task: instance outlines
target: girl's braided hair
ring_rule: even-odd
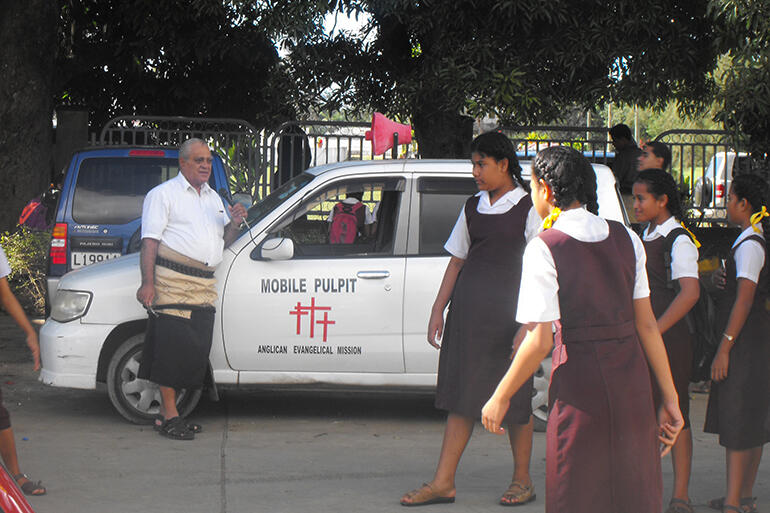
[[[752,212],[760,211],[763,206],[767,206],[768,194],[768,186],[766,181],[759,175],[748,173],[742,173],[733,177],[730,192],[740,199],[745,199],[751,206]],[[770,233],[770,218],[764,217],[761,222],[763,230],[766,236]]]
[[[581,153],[567,146],[552,146],[539,151],[532,162],[532,174],[538,180],[543,179],[553,191],[556,206],[560,208],[567,207],[575,201],[585,205],[588,211],[598,215],[597,188],[596,176],[590,163]]]
[[[647,169],[638,173],[635,182],[646,184],[648,190],[656,199],[660,199],[663,195],[667,195],[668,201],[666,207],[669,213],[676,218],[679,222],[684,222],[684,209],[676,182],[672,175],[661,169]]]
[[[490,157],[498,162],[506,158],[508,162],[508,171],[511,175],[515,183],[521,185],[525,190],[529,191],[529,184],[524,181],[521,176],[521,168],[516,155],[513,145],[506,135],[495,131],[489,131],[478,136],[471,142],[471,152],[480,154],[484,157]]]

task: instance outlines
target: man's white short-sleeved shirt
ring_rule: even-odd
[[[172,249],[188,257],[213,267],[221,263],[224,246],[224,227],[229,223],[229,216],[220,196],[205,183],[201,185],[200,195],[180,172],[177,176],[153,188],[146,196],[143,204],[142,221],[142,238],[151,238],[160,241]]]
[[[553,257],[546,243],[536,236],[526,247],[523,259],[522,275],[516,319],[518,323],[549,322],[560,319],[558,276]],[[564,210],[550,229],[558,230],[580,241],[587,242],[598,242],[606,239],[609,235],[609,225],[605,220],[592,214],[583,208]],[[641,240],[636,233],[626,227],[633,245],[636,262],[636,272],[633,295],[633,300],[650,296],[646,269],[646,254]],[[579,268],[570,271],[580,272]]]
[[[671,279],[675,280],[682,278],[698,278],[698,250],[691,238],[687,235],[681,234],[674,241],[671,251],[672,255],[671,266]],[[650,231],[648,226],[644,231],[642,235],[642,240],[649,242],[659,238],[668,236],[671,231],[681,226],[675,217],[671,216],[667,220]]]
[[[11,273],[11,269],[9,263],[5,254],[2,247],[0,247],[0,278],[7,277]]]
[[[492,215],[504,214],[519,203],[519,201],[529,194],[520,185],[501,197],[492,205],[487,191],[481,191],[475,195],[480,197],[477,207],[477,212],[481,214]],[[444,247],[446,251],[457,258],[466,259],[470,248],[471,241],[465,214],[465,206],[463,205],[455,225]],[[528,243],[540,230],[542,222],[533,206],[528,213],[525,228],[525,238]]]
[[[736,278],[745,278],[755,283],[758,283],[759,275],[764,265],[765,259],[765,252],[760,243],[753,240],[749,240],[742,244],[736,250],[734,255],[736,266]],[[750,236],[756,234],[765,239],[761,225],[757,225],[759,233],[755,232],[752,226],[750,226],[740,234],[732,246],[733,248],[740,242]]]

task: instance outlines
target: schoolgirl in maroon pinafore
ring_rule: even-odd
[[[686,316],[698,300],[700,288],[698,270],[698,242],[681,222],[683,213],[676,182],[670,174],[660,169],[644,169],[637,175],[633,188],[635,216],[638,221],[647,224],[642,234],[642,238],[647,259],[646,268],[649,280],[651,306],[663,338],[673,379],[679,399],[679,405],[684,421],[683,430],[672,450],[672,460],[674,475],[674,487],[671,500],[665,513],[692,513],[688,490],[691,470],[692,452],[692,438],[689,419],[689,386],[692,364],[692,338]],[[661,397],[657,386],[653,382],[653,399],[656,410],[660,405]]]
[[[724,292],[717,300],[717,325],[722,334],[720,344],[712,366],[712,382],[706,416],[705,432],[719,434],[719,443],[726,448],[727,472],[727,488],[725,497],[712,500],[709,505],[721,506],[723,511],[741,511],[741,506],[756,511],[752,491],[762,454],[762,446],[770,440],[770,317],[766,304],[768,297],[768,263],[764,230],[768,228],[766,207],[769,188],[761,177],[745,174],[734,177],[729,193],[727,207],[728,220],[743,227],[743,231],[733,245],[726,262]]]
[[[521,180],[513,146],[503,134],[492,132],[480,136],[472,143],[474,174],[481,192],[467,200],[445,248],[452,256],[433,308],[429,325],[428,342],[439,348],[436,339],[441,338],[435,407],[449,411],[439,465],[433,480],[402,497],[401,504],[409,506],[454,501],[454,477],[459,460],[483,405],[508,368],[517,326],[511,313],[516,306],[521,270],[521,259],[527,239],[538,233],[540,222]],[[511,443],[516,463],[512,483],[501,499],[502,504],[511,505],[529,502],[535,498],[529,471],[532,432],[531,413],[532,377],[512,400],[505,422],[512,427]],[[443,313],[448,301],[449,309],[442,337]]]
[[[544,219],[544,231],[526,247],[517,317],[529,330],[507,373],[482,411],[482,421],[488,430],[499,433],[507,399],[553,347],[553,368],[550,388],[546,459],[546,511],[550,513],[587,513],[591,512],[660,513],[662,492],[659,441],[671,446],[683,424],[662,343],[649,302],[643,245],[637,236],[619,222],[606,221],[596,216],[596,178],[592,167],[582,155],[569,147],[552,147],[538,153],[533,163],[531,186],[534,206]],[[654,369],[665,398],[656,424],[647,362]]]

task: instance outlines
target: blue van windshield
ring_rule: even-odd
[[[72,210],[72,217],[75,222],[81,224],[124,224],[141,217],[143,200],[148,191],[163,182],[177,175],[179,171],[178,160],[173,158],[124,157],[120,158],[89,158],[82,161],[77,177]]]

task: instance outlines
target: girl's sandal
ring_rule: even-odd
[[[693,513],[694,511],[691,504],[684,500],[676,498],[672,498],[669,503],[668,507],[664,513]]]
[[[744,513],[744,510],[739,507],[727,504],[723,504],[722,509],[722,513],[726,513],[730,511],[738,513]]]
[[[401,505],[407,507],[422,506],[434,504],[440,504],[455,503],[455,496],[443,496],[434,490],[432,486],[428,483],[424,483],[421,487],[407,493],[400,502]],[[409,501],[404,501],[405,497],[409,499]]]
[[[499,504],[505,506],[517,506],[525,504],[535,500],[536,496],[533,485],[526,486],[518,482],[514,481],[504,493],[500,499]]]
[[[740,503],[743,513],[757,513],[756,501],[757,497],[740,497]],[[712,509],[719,511],[722,511],[724,505],[725,497],[721,497],[712,499],[707,502],[707,506]]]
[[[45,495],[47,491],[45,487],[43,486],[41,481],[34,482],[26,475],[22,473],[12,476],[24,494],[30,496],[34,496]],[[25,483],[18,483],[22,479],[26,479]]]

